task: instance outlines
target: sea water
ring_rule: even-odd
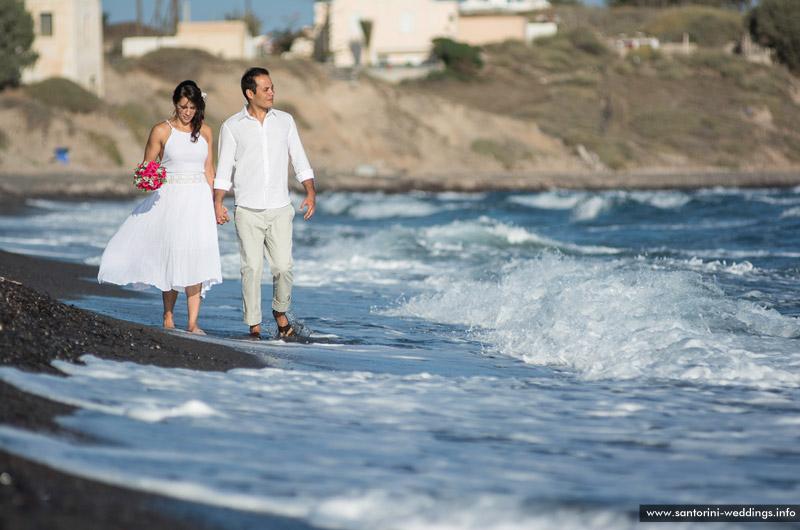
[[[292,315],[306,342],[243,341],[237,241],[231,224],[219,228],[224,281],[203,300],[200,323],[209,336],[194,339],[244,349],[273,367],[209,373],[106,361],[87,354],[82,365],[55,362],[66,378],[0,368],[0,379],[23,390],[77,407],[77,412],[57,419],[69,434],[35,433],[0,425],[0,447],[75,475],[246,513],[280,515],[324,529],[576,529],[639,528],[639,504],[796,504],[800,496],[800,189],[771,190],[709,189],[700,191],[489,193],[326,193],[318,196],[318,213],[309,221],[295,220],[295,281]],[[97,265],[107,241],[136,202],[29,202],[25,211],[0,218],[0,248],[27,254]],[[87,296],[69,303],[111,316],[158,327],[161,317],[161,294],[154,290],[122,300]],[[264,276],[265,312],[268,316],[272,281]],[[699,523],[678,523],[670,528],[708,527]],[[176,320],[186,319],[180,299]],[[265,321],[266,336],[275,326]]]

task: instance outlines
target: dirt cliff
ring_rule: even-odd
[[[793,165],[800,152],[779,155],[768,105],[753,103],[744,119],[765,137],[756,144],[735,138],[739,131],[717,127],[705,145],[712,152],[723,138],[720,150],[736,164],[716,164],[695,144],[671,146],[672,136],[659,144],[658,131],[671,126],[684,136],[683,124],[670,122],[669,117],[693,112],[679,107],[670,113],[669,102],[658,101],[658,112],[647,112],[649,102],[676,96],[662,81],[650,96],[632,93],[631,81],[642,87],[648,80],[639,72],[607,72],[593,63],[582,64],[565,82],[542,70],[543,59],[503,46],[486,49],[487,65],[481,78],[469,83],[450,80],[389,84],[365,74],[342,73],[312,61],[269,58],[258,63],[270,69],[276,88],[276,107],[294,115],[321,189],[510,189],[642,187],[695,187],[703,185],[793,185],[800,179]],[[136,60],[115,60],[105,70],[105,96],[95,110],[78,112],[69,107],[49,105],[48,97],[33,98],[25,88],[0,94],[0,191],[8,195],[97,195],[123,195],[135,192],[130,182],[132,168],[141,161],[145,141],[152,125],[172,115],[171,93],[177,82],[193,78],[207,94],[206,120],[216,133],[221,123],[245,104],[238,81],[250,62],[226,61],[192,50],[163,50]],[[622,166],[613,171],[602,155],[624,156]],[[734,150],[748,148],[760,154],[749,163],[744,153],[737,159]],[[604,104],[609,106],[607,124],[595,124]],[[68,149],[67,163],[55,156],[58,148]],[[787,102],[795,115],[798,104]],[[693,105],[704,105],[698,94]],[[616,90],[612,82],[628,88]],[[674,82],[687,86],[686,78]]]

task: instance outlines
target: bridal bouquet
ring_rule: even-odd
[[[150,161],[140,163],[134,171],[134,185],[143,191],[150,191],[158,189],[166,180],[166,170],[157,161]]]

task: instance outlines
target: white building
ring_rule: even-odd
[[[315,2],[315,31],[320,42],[328,46],[327,51],[337,67],[368,66],[419,66],[431,56],[433,38],[444,37],[474,45],[479,45],[511,39],[529,42],[539,37],[556,34],[558,27],[556,21],[538,16],[532,20],[532,14],[552,7],[548,0],[331,0]]]
[[[456,38],[458,29],[458,0],[332,0],[315,4],[315,28],[319,31],[327,27],[329,51],[336,66],[345,67],[368,65],[419,66],[430,57],[433,39],[437,37]]]
[[[33,16],[35,37],[32,48],[40,55],[35,64],[22,71],[22,83],[37,82],[50,77],[61,77],[72,80],[101,97],[104,93],[103,62],[103,38],[101,0],[24,0],[25,8]]]
[[[462,0],[459,7],[460,13],[467,14],[478,12],[519,13],[547,9],[551,7],[550,2],[546,0]]]
[[[161,48],[186,48],[201,49],[215,56],[226,59],[250,59],[260,55],[259,49],[261,40],[250,36],[246,23],[242,20],[229,20],[227,21],[201,21],[195,22],[185,21],[177,23],[177,31],[175,35],[154,37],[128,37],[122,40],[122,52],[124,57],[137,57]]]

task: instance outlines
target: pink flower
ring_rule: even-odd
[[[166,180],[166,170],[157,161],[141,162],[134,171],[134,184],[140,189],[144,191],[150,191],[158,189]]]

